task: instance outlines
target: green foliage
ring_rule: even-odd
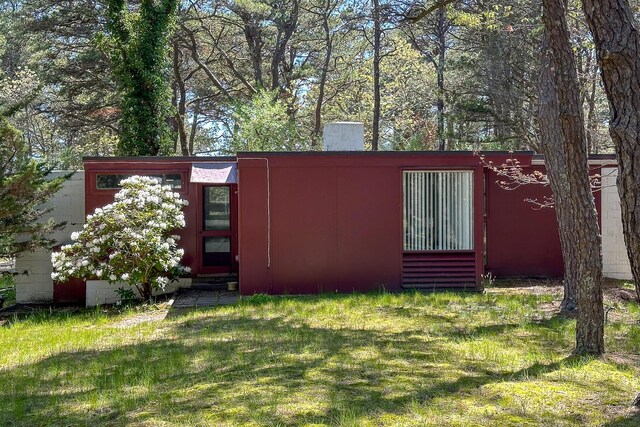
[[[13,274],[6,272],[0,272],[0,300],[4,298],[4,306],[9,306],[15,303],[16,292],[15,289],[15,282]],[[2,308],[1,304],[0,308]]]
[[[122,129],[119,154],[174,153],[174,145],[187,153],[250,149],[237,124],[237,109],[232,106],[251,99],[260,88],[276,88],[292,126],[284,126],[300,144],[278,136],[273,145],[260,135],[249,138],[257,149],[307,148],[317,128],[330,121],[360,121],[365,124],[366,140],[371,138],[373,95],[370,2],[236,0],[229,2],[179,2],[174,33],[172,28],[174,0],[107,0],[95,2],[32,0],[28,2],[10,2],[0,9],[0,69],[10,74],[21,67],[30,67],[40,75],[44,89],[27,107],[17,113],[13,122],[23,133],[35,155],[69,166],[80,165],[82,156],[107,156],[115,154],[116,140]],[[446,7],[444,79],[445,133],[448,149],[535,149],[537,145],[537,74],[541,29],[539,2],[497,0],[493,2],[451,2]],[[381,66],[381,147],[385,149],[437,149],[438,101],[439,90],[435,71],[439,53],[438,36],[442,31],[435,12],[416,23],[400,19],[403,13],[419,5],[383,2],[385,14],[390,20],[384,30]],[[588,132],[593,153],[613,150],[607,126],[609,111],[596,64],[592,38],[583,20],[580,2],[570,1],[567,10],[572,26],[572,41],[578,60]],[[329,40],[332,54],[324,66]],[[315,110],[322,97],[318,116]]]
[[[98,38],[99,44],[110,53],[113,72],[118,84],[121,101],[121,131],[117,154],[135,156],[167,154],[171,143],[171,136],[167,121],[171,114],[171,94],[168,76],[168,41],[177,7],[177,0],[142,0],[138,11],[128,11],[126,0],[110,0],[108,6],[107,24],[108,34]]]
[[[50,246],[53,242],[49,234],[65,225],[52,220],[42,220],[43,216],[53,209],[42,207],[61,187],[68,175],[50,179],[51,167],[30,157],[29,148],[21,134],[9,120],[10,116],[22,107],[34,93],[37,87],[37,83],[29,71],[19,71],[14,78],[0,79],[0,258],[11,258],[22,252]]]
[[[262,91],[258,92],[248,103],[238,103],[234,109],[233,118],[235,128],[229,147],[231,152],[248,151],[290,151],[299,150],[306,146],[298,131],[295,121],[288,114],[286,104],[278,98],[276,92]]]
[[[46,221],[40,220],[44,215],[52,210],[40,207],[46,202],[60,189],[67,176],[63,176],[52,179],[48,178],[52,168],[42,162],[29,158],[28,150],[20,134],[6,118],[0,116],[0,257],[12,257],[22,252],[50,246],[54,242],[49,237],[50,233],[61,228],[65,224],[55,222],[52,218]]]
[[[118,296],[120,300],[120,303],[126,303],[124,304],[130,303],[136,299],[136,295],[133,289],[130,288],[120,287],[115,291]]]

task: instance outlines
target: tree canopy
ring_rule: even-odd
[[[128,2],[121,0],[82,1],[36,0],[29,2],[3,2],[0,6],[0,69],[9,76],[27,66],[38,74],[44,89],[16,114],[15,122],[32,153],[65,166],[79,165],[82,155],[228,153],[238,149],[238,115],[243,107],[250,108],[263,91],[273,93],[273,106],[287,113],[272,116],[272,129],[291,127],[304,144],[294,144],[293,149],[316,148],[324,122],[342,120],[365,122],[366,140],[370,148],[376,121],[379,149],[541,149],[536,114],[538,106],[537,76],[539,67],[538,52],[542,35],[541,2],[473,1],[422,2],[381,0],[376,5],[372,1],[304,0],[193,1],[155,0]],[[594,46],[578,3],[568,3],[568,22],[575,53],[589,153],[609,152],[613,146],[607,131],[608,102],[600,84]],[[379,22],[379,42],[375,36],[374,14]]]

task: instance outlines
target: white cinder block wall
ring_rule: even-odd
[[[124,283],[118,284],[110,284],[104,280],[86,280],[86,306],[91,307],[106,304],[114,304],[120,300],[117,291],[118,288],[132,289],[136,295],[140,296],[136,289]],[[188,288],[191,286],[192,278],[181,278],[176,282],[171,282],[162,290],[153,290],[152,295],[160,295],[174,292],[180,288]]]
[[[622,229],[620,201],[616,184],[617,172],[617,168],[603,168],[601,172],[602,178],[601,210],[602,232],[602,247],[603,273],[605,277],[627,280],[631,280],[632,276],[628,256],[626,251]]]
[[[39,250],[32,253],[24,253],[16,259],[16,270],[20,273],[26,271],[27,274],[20,274],[16,276],[16,302],[21,303],[45,303],[53,301],[53,284],[51,277],[52,267],[50,257],[51,252],[47,250]],[[44,206],[55,207],[53,211],[46,215],[43,219],[54,217],[57,221],[67,223],[64,229],[55,232],[52,237],[58,243],[66,243],[70,241],[71,232],[81,230],[84,223],[85,201],[84,171],[79,171],[64,183],[63,188]],[[53,176],[63,175],[68,172],[53,172]]]

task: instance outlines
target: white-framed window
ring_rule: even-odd
[[[473,171],[403,171],[403,193],[404,251],[412,251],[473,250]]]

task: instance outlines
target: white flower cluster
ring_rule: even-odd
[[[59,252],[52,254],[53,271],[52,280],[63,281],[71,277],[103,279],[112,282],[124,282],[134,286],[146,283],[162,289],[168,283],[171,277],[189,272],[188,268],[179,265],[185,251],[177,246],[180,237],[171,232],[186,225],[182,208],[188,203],[168,186],[162,186],[157,179],[143,176],[133,176],[121,182],[122,189],[115,195],[114,202],[102,208],[97,208],[92,215],[88,215],[83,230],[71,234],[72,244],[63,246]]]

